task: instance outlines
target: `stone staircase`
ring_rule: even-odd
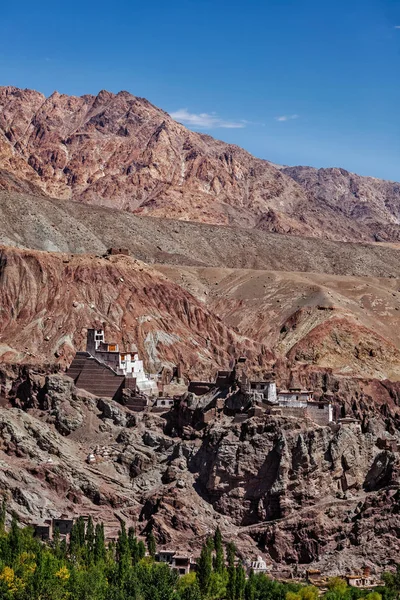
[[[66,374],[74,380],[76,387],[83,389],[90,393],[100,397],[111,398],[115,400],[119,400],[125,383],[125,376],[117,374],[112,368],[96,359],[86,352],[77,352]]]

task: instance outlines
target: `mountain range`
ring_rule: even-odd
[[[398,242],[400,235],[400,184],[359,176],[340,169],[315,169],[308,167],[278,167],[267,161],[255,158],[240,148],[189,130],[146,100],[124,92],[114,94],[103,90],[96,96],[87,95],[76,97],[54,93],[48,98],[35,91],[2,86],[0,94],[0,186],[5,190],[22,192],[125,210],[140,215],[260,229],[265,231],[344,241],[363,241]]]
[[[189,130],[148,101],[125,92],[72,97],[55,92],[48,98],[38,92],[7,86],[0,89],[0,487],[24,524],[65,514],[89,515],[103,520],[111,536],[123,518],[143,536],[152,529],[159,544],[195,551],[218,524],[226,541],[234,540],[242,558],[263,553],[269,566],[285,577],[311,565],[335,576],[367,565],[377,572],[392,565],[400,549],[398,538],[400,506],[400,326],[400,184],[356,175],[340,168],[284,167],[254,157],[241,148]],[[258,379],[274,379],[278,387],[300,387],[314,390],[316,398],[331,397],[345,420],[327,427],[286,415],[261,415],[238,421],[226,411],[200,427],[197,419],[202,399],[178,399],[166,416],[146,411],[134,414],[125,406],[78,389],[63,374],[77,350],[84,350],[87,328],[105,328],[107,338],[124,346],[136,346],[148,372],[172,373],[177,364],[184,379],[214,379],[217,369],[227,370],[238,356],[246,356],[249,374]],[[95,452],[96,464],[86,461]]]

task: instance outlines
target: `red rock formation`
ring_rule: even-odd
[[[186,371],[212,372],[220,365],[227,365],[236,354],[247,351],[254,357],[262,350],[261,346],[235,333],[187,292],[147,265],[124,255],[104,257],[57,254],[2,248],[0,252],[0,356],[2,361],[26,361],[40,363],[52,361],[69,364],[76,350],[83,350],[85,345],[86,327],[105,326],[108,338],[119,342],[122,346],[137,345],[149,368],[158,369],[163,365],[181,364]],[[264,358],[273,357],[269,352]]]

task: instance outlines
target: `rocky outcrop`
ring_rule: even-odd
[[[279,564],[319,564],[332,573],[339,573],[346,559],[350,568],[356,568],[362,560],[381,566],[390,563],[390,554],[398,552],[399,542],[391,532],[399,527],[399,454],[378,450],[376,437],[370,433],[363,433],[357,424],[336,426],[332,428],[311,426],[294,418],[259,417],[251,419],[240,426],[215,423],[204,433],[202,445],[190,463],[191,469],[195,472],[200,490],[218,512],[226,515],[245,532],[253,537],[272,560]],[[375,510],[379,505],[383,517]]]
[[[400,528],[399,453],[392,443],[392,450],[381,450],[383,438],[400,441],[399,429],[386,430],[387,421],[376,406],[375,415],[368,423],[322,427],[291,417],[254,417],[238,425],[231,417],[220,416],[200,430],[178,436],[179,427],[152,413],[134,413],[134,423],[129,423],[130,411],[110,401],[82,396],[69,379],[58,374],[48,374],[38,391],[33,387],[30,402],[27,394],[25,408],[0,408],[0,488],[7,494],[10,511],[15,510],[23,522],[30,523],[61,514],[88,515],[105,521],[107,535],[113,536],[121,518],[134,525],[142,536],[152,528],[158,542],[197,552],[207,535],[219,525],[225,538],[234,541],[244,558],[263,552],[273,569],[288,568],[298,572],[311,565],[322,567],[327,573],[336,574],[368,564],[379,570],[386,567],[399,550],[398,537],[392,534]],[[38,407],[37,402],[45,395],[47,404]],[[41,374],[29,372],[30,381]],[[177,419],[173,410],[169,418]]]

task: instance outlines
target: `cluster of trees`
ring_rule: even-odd
[[[285,600],[288,592],[296,593],[301,586],[294,584],[285,584],[274,581],[262,574],[255,575],[251,571],[248,579],[242,564],[236,557],[236,549],[233,543],[227,543],[225,553],[220,530],[217,529],[213,538],[209,538],[202,548],[195,575],[191,574],[182,578],[179,584],[183,585],[185,579],[191,580],[192,586],[184,600],[192,600],[193,597],[214,600],[224,599],[231,600],[269,600],[273,598],[277,600]]]
[[[68,543],[56,533],[52,541],[46,544],[34,537],[32,527],[20,528],[15,517],[8,532],[5,527],[5,503],[0,507],[0,600],[223,600],[318,600],[318,591],[315,587],[282,583],[272,580],[263,574],[250,573],[247,579],[243,566],[237,558],[235,546],[231,543],[224,547],[219,529],[204,545],[195,571],[181,577],[167,565],[155,561],[156,543],[152,533],[147,537],[147,546],[137,538],[133,529],[122,523],[116,542],[105,544],[103,524],[94,525],[91,519],[85,522],[81,517],[75,522]],[[400,600],[400,566],[396,573],[385,575],[385,587],[376,592],[365,595],[361,591],[349,588],[343,580],[334,577],[331,581],[324,600]]]

